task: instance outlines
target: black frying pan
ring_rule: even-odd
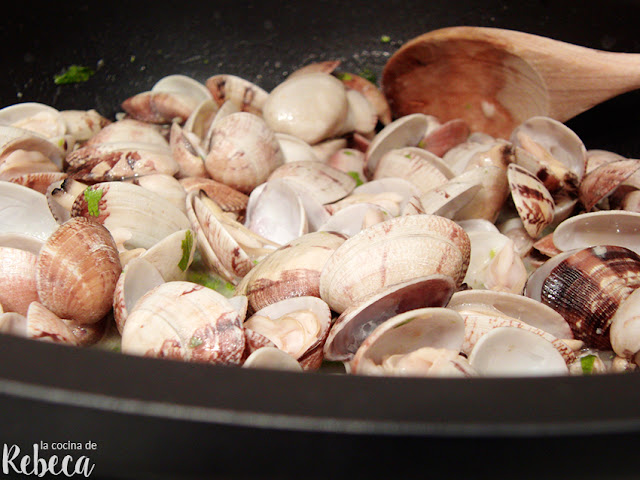
[[[245,370],[129,357],[113,353],[75,349],[0,336],[0,443],[20,445],[24,451],[39,441],[97,442],[97,450],[85,452],[96,466],[91,478],[253,478],[363,476],[378,478],[417,478],[436,473],[444,477],[497,478],[635,478],[640,428],[640,378],[636,374],[577,378],[440,380],[360,378],[320,373],[296,374]],[[356,72],[369,68],[379,75],[387,57],[404,41],[432,29],[455,25],[490,26],[520,30],[604,50],[640,52],[640,38],[637,34],[640,4],[630,1],[585,2],[557,1],[484,2],[352,1],[281,2],[210,1],[202,5],[119,2],[14,5],[4,15],[0,29],[5,42],[0,79],[1,107],[20,101],[38,101],[60,108],[94,108],[112,118],[123,99],[150,88],[163,74],[182,73],[203,81],[214,73],[230,73],[250,79],[269,91],[295,67],[317,60],[341,59],[343,69]],[[568,122],[589,148],[609,149],[629,157],[640,157],[640,93],[632,91]],[[98,71],[87,83],[55,86],[53,76],[73,63],[92,67]]]

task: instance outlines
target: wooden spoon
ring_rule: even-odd
[[[381,84],[395,118],[412,113],[424,113],[434,115],[442,122],[458,118],[466,120],[473,131],[482,131],[496,137],[508,138],[514,127],[532,116],[545,115],[563,122],[588,109],[617,95],[640,88],[640,54],[616,53],[596,50],[522,32],[492,28],[462,26],[435,30],[415,38],[408,42],[392,55],[383,71]]]

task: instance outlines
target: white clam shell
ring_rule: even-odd
[[[615,353],[621,357],[633,360],[637,363],[638,359],[636,356],[640,349],[640,289],[636,289],[623,301],[612,318],[610,332],[611,345]]]
[[[328,74],[319,72],[302,75],[296,75],[281,83],[271,91],[263,107],[263,116],[268,125],[275,131],[292,135],[297,137],[312,145],[326,139],[333,137],[341,130],[348,111],[348,101],[345,87],[338,79]]]
[[[253,368],[301,372],[302,368],[299,362],[294,359],[291,355],[276,347],[271,347],[267,346],[258,349],[249,355],[243,364],[243,368]]]
[[[427,130],[431,121],[429,116],[418,113],[404,116],[388,124],[374,137],[369,146],[366,153],[366,172],[369,177],[373,175],[382,156],[389,151],[398,148],[417,146]]]
[[[58,224],[51,213],[45,195],[24,186],[0,180],[0,233],[20,233],[32,236],[44,241],[57,229]]]
[[[540,376],[563,375],[569,374],[567,364],[556,348],[548,341],[536,334],[520,328],[508,327],[499,327],[485,334],[475,345],[469,356],[469,363],[481,376]]]
[[[584,213],[571,217],[559,224],[553,232],[553,243],[561,251],[586,248],[591,246],[604,245],[614,245],[628,248],[640,254],[640,213],[615,210],[617,211],[603,211]]]
[[[386,374],[393,373],[384,368],[385,360],[394,355],[405,355],[425,347],[450,350],[457,354],[460,350],[463,342],[465,329],[464,320],[457,312],[444,308],[423,308],[402,313],[387,320],[378,326],[359,347],[351,362],[351,373],[372,374]],[[418,368],[392,372],[398,375],[428,375],[429,371],[422,371]]]

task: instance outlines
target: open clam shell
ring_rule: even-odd
[[[547,332],[559,339],[570,339],[574,337],[568,322],[556,311],[541,302],[519,294],[479,289],[472,289],[454,293],[446,307],[459,311],[475,312],[515,319]]]
[[[344,362],[351,360],[362,343],[379,325],[396,314],[427,307],[444,307],[451,297],[456,287],[453,279],[449,276],[436,274],[395,284],[362,300],[346,309],[333,324],[324,347],[325,359]]]
[[[262,109],[269,95],[265,90],[249,81],[235,75],[223,74],[218,74],[208,78],[205,83],[215,102],[220,106],[229,101],[241,111],[246,111],[258,115],[262,115]]]
[[[379,132],[375,136],[368,147],[366,153],[366,164],[365,171],[368,176],[372,177],[382,156],[389,151],[394,149],[408,147],[413,147],[417,146],[424,136],[431,122],[431,117],[420,113],[416,113],[402,117],[388,124]]]
[[[256,312],[244,322],[244,328],[266,337],[272,344],[286,352],[299,362],[305,371],[319,368],[323,359],[323,346],[328,334],[331,323],[331,313],[327,304],[319,298],[310,296],[288,298],[269,305]]]
[[[560,223],[553,232],[553,243],[560,251],[566,251],[600,245],[614,245],[628,248],[640,254],[640,213],[615,210],[584,213],[569,218]]]
[[[543,183],[534,175],[523,168],[515,164],[510,164],[507,173],[512,198],[519,215],[528,234],[533,238],[538,238],[542,231],[553,221],[555,205],[553,198]]]
[[[471,369],[460,368],[456,363],[466,364],[466,359],[458,356],[464,337],[465,326],[463,318],[455,311],[444,308],[423,308],[399,314],[387,320],[376,328],[359,347],[351,362],[351,372],[355,374],[413,376],[469,376]],[[426,349],[445,350],[453,353],[442,366],[437,364],[439,360],[419,355]]]
[[[345,240],[345,236],[336,232],[323,232],[308,233],[274,250],[257,263],[253,268],[238,284],[237,293],[248,296],[250,311],[256,311],[280,300],[296,296],[313,296],[320,297],[320,278],[321,272],[327,260],[333,253]]]
[[[482,376],[536,376],[565,375],[569,372],[565,360],[551,342],[532,332],[516,327],[499,327],[485,334],[475,345],[469,356],[469,364]]]

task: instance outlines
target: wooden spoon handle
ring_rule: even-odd
[[[640,88],[640,54],[609,52],[593,49],[527,33],[492,28],[470,27],[454,27],[447,30],[446,34],[457,35],[463,32],[471,38],[489,42],[500,46],[529,63],[542,79],[547,89],[549,97],[549,115],[559,120],[564,121],[600,103],[620,94]]]

